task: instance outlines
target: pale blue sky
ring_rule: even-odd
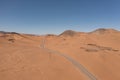
[[[0,0],[0,31],[11,31],[25,33],[41,34],[52,33],[58,34],[66,30],[70,29],[78,31],[90,31],[99,28],[114,28],[120,30],[120,0]]]

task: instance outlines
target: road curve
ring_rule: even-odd
[[[60,53],[60,52],[49,49],[45,47],[45,39],[43,39],[41,46],[41,48],[45,49],[45,50],[50,52],[54,54],[57,54],[63,57],[69,61],[81,72],[82,71],[89,79],[90,80],[99,80],[91,73],[81,64],[73,59],[69,56],[64,54],[65,53]]]

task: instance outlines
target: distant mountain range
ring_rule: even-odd
[[[100,28],[95,30],[87,33],[92,34],[100,34],[109,33],[113,33],[120,32],[120,31],[113,29],[109,28],[111,29]],[[84,32],[78,32],[71,30],[67,30],[62,33],[58,35],[61,36],[73,36],[77,33],[86,33]],[[5,34],[20,34],[22,33],[12,32],[0,31],[0,33]],[[31,35],[35,36],[35,34],[25,34],[27,35]],[[55,35],[53,34],[46,34],[49,35]]]

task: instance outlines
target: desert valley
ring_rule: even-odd
[[[13,32],[8,32],[0,31],[0,80],[120,80],[120,62],[119,64],[120,58],[120,31],[113,29],[101,29],[103,28],[88,32],[78,32],[70,30],[65,31],[62,33],[58,35],[51,34],[41,35],[24,34]]]

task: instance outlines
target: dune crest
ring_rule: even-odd
[[[72,37],[77,34],[77,32],[72,30],[67,30],[65,31],[58,36],[71,36]]]
[[[114,33],[118,33],[119,31],[114,29],[110,29],[101,28],[97,29],[89,33],[96,34],[105,34]]]

